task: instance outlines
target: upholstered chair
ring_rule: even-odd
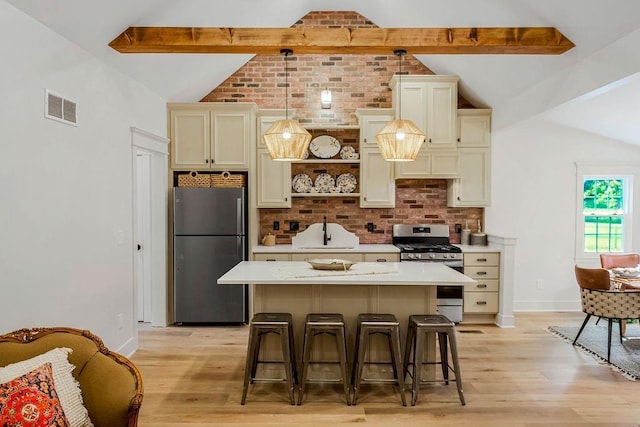
[[[612,326],[613,320],[618,320],[620,329],[620,339],[622,343],[623,331],[622,324],[628,319],[640,319],[640,291],[629,291],[623,292],[610,290],[610,276],[609,271],[603,268],[582,268],[575,265],[575,275],[577,283],[580,286],[582,309],[586,316],[573,342],[574,346],[592,314],[608,320],[608,339],[607,362],[610,363]]]

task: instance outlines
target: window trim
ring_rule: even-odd
[[[632,223],[634,214],[633,209],[634,178],[636,173],[635,167],[629,164],[585,163],[576,163],[576,210],[575,233],[575,254],[576,260],[581,260],[596,261],[599,257],[600,252],[584,252],[584,221],[583,206],[584,184],[584,179],[622,179],[624,184],[624,199],[625,203],[622,216],[623,220],[623,252],[631,252],[633,247],[632,236]]]

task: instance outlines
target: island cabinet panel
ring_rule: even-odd
[[[464,274],[472,278],[477,281],[476,285],[470,286],[464,288],[464,320],[481,321],[484,319],[472,316],[485,316],[484,321],[493,322],[495,315],[499,310],[500,266],[500,254],[487,252],[473,253],[464,253]]]

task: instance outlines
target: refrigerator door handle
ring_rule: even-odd
[[[237,234],[242,235],[244,235],[244,215],[243,202],[242,198],[237,198],[236,200],[237,210],[236,208],[237,224]]]
[[[244,253],[244,239],[242,236],[238,236],[236,237],[237,241],[237,249],[238,259],[243,260],[245,260]]]

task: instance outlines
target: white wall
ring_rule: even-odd
[[[166,101],[142,86],[122,75],[4,2],[0,0],[0,49],[2,56],[0,87],[0,124],[1,134],[0,199],[0,333],[24,327],[51,326],[69,326],[90,330],[100,336],[111,349],[127,353],[137,348],[137,334],[135,326],[132,251],[132,202],[131,125],[159,135],[166,135]],[[79,127],[74,127],[44,118],[44,100],[45,88],[78,103]],[[122,315],[123,326],[118,328],[118,315]]]
[[[535,119],[492,134],[492,204],[485,212],[488,233],[516,238],[515,259],[514,310],[580,310],[580,300],[573,272],[575,260],[576,182],[576,162],[615,161],[638,164],[638,173],[635,178],[635,224],[640,224],[640,211],[638,203],[640,192],[640,147],[622,143],[559,125],[540,119]],[[640,251],[640,227],[635,226],[633,250]]]

